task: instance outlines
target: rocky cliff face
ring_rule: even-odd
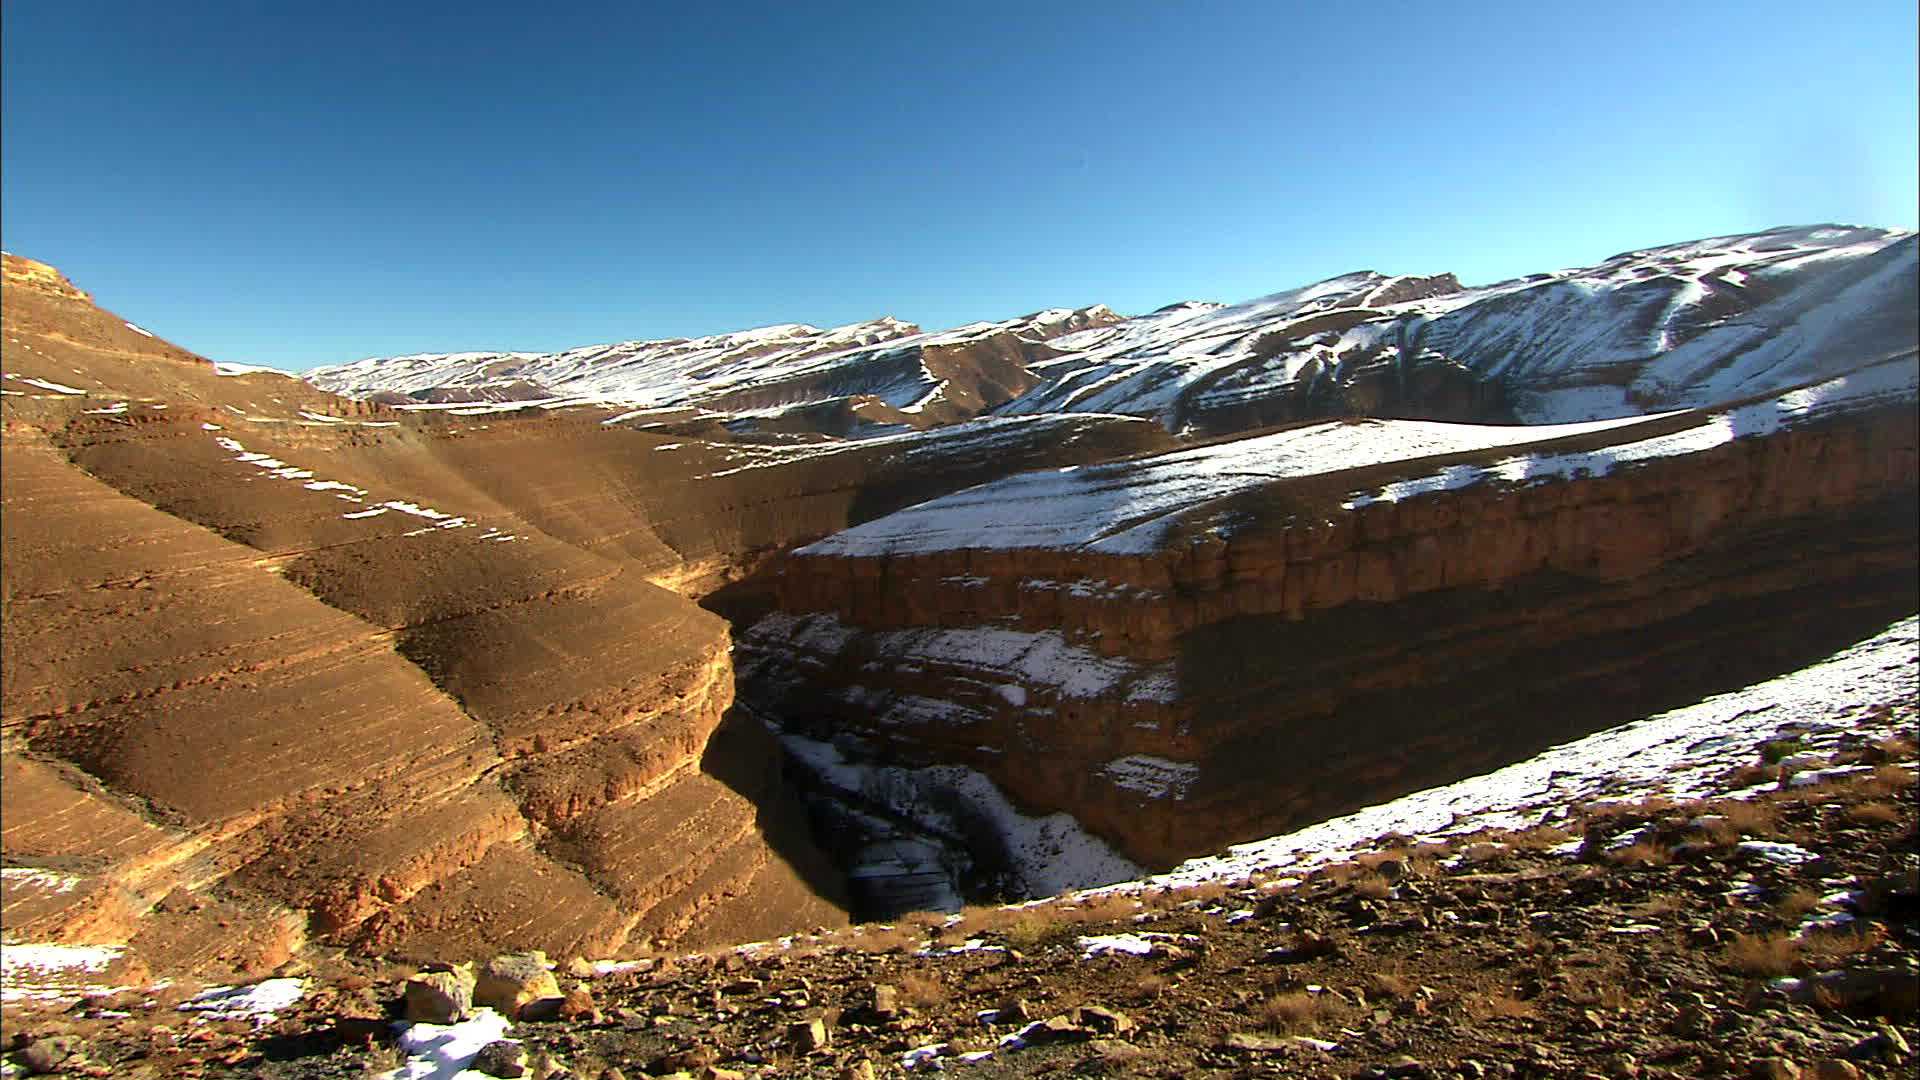
[[[1732,411],[1570,431],[1550,443],[1447,452],[1350,470],[1302,460],[1300,448],[1341,434],[1310,428],[1272,438],[1260,454],[1240,443],[1039,478],[1022,477],[916,507],[799,551],[776,575],[777,609],[742,638],[739,660],[746,699],[823,737],[846,732],[883,744],[896,760],[962,762],[988,775],[1030,812],[1065,810],[1139,862],[1156,867],[1414,788],[1455,778],[1693,695],[1910,610],[1914,593],[1915,425],[1911,359]],[[1420,445],[1420,426],[1373,422],[1345,427],[1383,445]],[[1192,490],[1208,472],[1235,476]]]
[[[726,624],[646,577],[679,561],[585,551],[547,535],[482,485],[459,478],[429,448],[447,433],[268,374],[233,378],[85,302],[82,293],[19,282],[9,259],[5,355],[4,589],[7,650],[3,708],[7,940],[109,943],[154,971],[260,972],[311,940],[404,956],[473,956],[511,945],[592,956],[656,942],[719,942],[843,920],[842,887],[801,828],[766,741],[723,733],[734,690]]]
[[[234,376],[93,305],[49,267],[7,258],[4,560],[6,676],[0,710],[5,783],[7,940],[111,943],[156,971],[259,972],[312,941],[394,956],[450,958],[524,947],[593,957],[665,943],[687,946],[747,940],[846,920],[844,881],[816,848],[767,733],[734,714],[729,625],[694,602],[782,550],[922,499],[1030,467],[1094,461],[1168,445],[1160,429],[1115,416],[991,420],[887,440],[738,443],[717,427],[704,438],[641,429],[601,408],[478,415],[398,412],[271,373]],[[1056,330],[1087,321],[1061,312]]]

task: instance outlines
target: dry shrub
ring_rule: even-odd
[[[1176,891],[1185,895],[1186,899],[1207,902],[1217,901],[1226,897],[1230,890],[1225,882],[1215,881],[1198,884],[1186,889]]]
[[[1875,801],[1856,805],[1849,808],[1846,814],[1849,821],[1864,825],[1891,825],[1899,823],[1902,815],[1898,807],[1886,802]]]
[[[1368,873],[1353,879],[1351,886],[1353,893],[1362,897],[1375,900],[1389,899],[1394,893],[1393,885],[1377,873]]]
[[[1740,766],[1730,774],[1727,781],[1731,788],[1738,789],[1754,787],[1775,780],[1777,776],[1776,770],[1764,765],[1751,764]]]
[[[1744,974],[1760,976],[1782,976],[1791,972],[1800,956],[1801,942],[1789,934],[1777,933],[1762,935],[1736,934],[1725,955],[1728,966]]]
[[[1123,892],[1113,892],[1092,897],[1058,908],[1058,921],[1074,923],[1107,922],[1128,919],[1141,910],[1142,904],[1135,897]],[[1220,893],[1224,894],[1224,886],[1219,886]]]
[[[1511,832],[1495,838],[1519,850],[1542,851],[1556,847],[1574,838],[1575,834],[1560,826],[1542,824],[1516,832]]]
[[[1440,865],[1437,857],[1429,853],[1416,852],[1408,857],[1405,863],[1405,872],[1408,877],[1427,879],[1438,876],[1440,872]]]
[[[1828,968],[1841,965],[1875,949],[1885,940],[1885,934],[1877,925],[1857,923],[1838,928],[1813,930],[1798,940],[1800,954],[1815,968]]]
[[[1868,795],[1884,797],[1913,793],[1920,778],[1913,770],[1897,765],[1881,765],[1867,778],[1858,783],[1859,790]]]
[[[1728,800],[1714,805],[1714,812],[1726,818],[1729,825],[1748,836],[1763,837],[1776,833],[1780,825],[1780,814],[1777,806],[1770,803],[1746,800]]]
[[[1477,864],[1493,862],[1502,859],[1511,854],[1511,849],[1503,843],[1484,841],[1469,844],[1462,852],[1462,856],[1468,863]]]
[[[1785,920],[1797,923],[1820,904],[1820,894],[1804,889],[1799,889],[1785,895],[1775,906],[1777,913]]]
[[[1913,759],[1920,750],[1920,744],[1916,744],[1915,740],[1904,736],[1893,736],[1870,744],[1890,760],[1901,761]]]
[[[950,996],[949,988],[937,977],[917,972],[912,972],[901,976],[895,984],[903,1001],[912,1006],[926,1008],[943,1004]]]
[[[898,925],[871,924],[859,928],[852,932],[845,943],[849,948],[865,952],[876,953],[903,951],[917,947],[926,940],[924,930]]]
[[[1001,934],[1011,948],[1021,951],[1031,951],[1046,943],[1049,939],[1062,933],[1065,928],[1062,924],[1037,908],[1020,909],[1012,919],[1001,927]]]
[[[1663,866],[1671,863],[1671,852],[1664,846],[1652,841],[1642,841],[1627,847],[1607,853],[1606,859],[1615,865],[1630,867],[1644,867]]]
[[[1326,999],[1327,995],[1295,991],[1277,994],[1266,999],[1258,1008],[1257,1014],[1262,1026],[1269,1030],[1281,1033],[1302,1033],[1316,1030],[1323,1024],[1336,1020],[1337,1004]]]

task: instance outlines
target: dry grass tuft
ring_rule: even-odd
[[[999,929],[1010,948],[1024,952],[1029,952],[1040,947],[1050,939],[1063,933],[1065,929],[1063,924],[1036,908],[1026,908],[1014,913],[1012,918]]]
[[[1664,846],[1652,841],[1642,841],[1627,847],[1607,853],[1606,859],[1617,866],[1634,867],[1651,867],[1668,865],[1671,861],[1671,852]]]
[[[1775,906],[1776,911],[1783,919],[1797,923],[1820,904],[1820,895],[1810,890],[1800,889],[1787,894]]]
[[[1858,784],[1859,791],[1867,795],[1885,797],[1912,793],[1920,779],[1920,775],[1913,770],[1899,765],[1881,765],[1875,769],[1871,776]]]
[[[1328,995],[1296,991],[1277,994],[1265,1000],[1256,1011],[1263,1028],[1280,1033],[1303,1033],[1317,1030],[1321,1025],[1337,1021],[1340,1010],[1337,1002],[1328,1000]]]
[[[1887,802],[1876,801],[1854,805],[1846,811],[1846,818],[1853,823],[1865,825],[1891,825],[1898,824],[1902,818],[1899,808]]]
[[[1368,899],[1381,900],[1390,898],[1394,892],[1393,885],[1378,873],[1370,873],[1354,878],[1350,886],[1354,894]]]
[[[926,935],[924,930],[903,925],[868,924],[854,929],[846,937],[845,946],[854,950],[871,953],[903,952],[920,946],[925,941]]]
[[[902,1000],[915,1007],[928,1008],[942,1004],[948,1000],[951,995],[949,988],[936,977],[916,972],[901,975],[896,984]]]
[[[1725,954],[1728,966],[1744,974],[1759,976],[1782,976],[1791,972],[1800,957],[1802,943],[1787,933],[1761,935],[1736,935]]]
[[[1812,965],[1819,968],[1839,966],[1877,948],[1885,939],[1885,933],[1880,927],[1870,924],[1858,930],[1851,924],[1843,928],[1811,931],[1798,940],[1800,954]]]

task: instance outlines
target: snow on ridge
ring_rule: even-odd
[[[1382,462],[1485,449],[1602,431],[1665,418],[1661,415],[1553,426],[1497,426],[1399,420],[1328,421],[1258,437],[1166,453],[1135,461],[1020,474],[922,503],[843,531],[795,551],[798,556],[861,557],[961,549],[1080,548],[1110,555],[1150,552],[1162,542],[1175,514],[1194,506],[1279,480]]]
[[[1617,468],[1639,462],[1706,451],[1740,438],[1767,435],[1823,415],[1912,398],[1920,388],[1920,367],[1909,361],[1894,361],[1763,401],[1712,414],[1706,423],[1667,435],[1581,452],[1520,455],[1487,466],[1453,465],[1427,476],[1393,482],[1372,493],[1356,493],[1341,504],[1348,511],[1383,502],[1395,502],[1425,494],[1457,489],[1488,481],[1527,483],[1607,475]]]
[[[1118,555],[1150,553],[1164,543],[1180,514],[1208,502],[1278,481],[1374,464],[1485,450],[1632,428],[1682,415],[1671,412],[1555,425],[1495,426],[1400,420],[1327,421],[1262,436],[1166,453],[1133,461],[1024,473],[924,502],[851,528],[796,550],[795,556],[872,557],[969,549],[1059,549]],[[1738,438],[1762,435],[1831,414],[1915,397],[1920,387],[1920,369],[1908,358],[1890,361],[1764,401],[1702,416],[1699,424],[1677,432],[1579,453],[1520,453],[1490,466],[1457,465],[1389,484],[1375,492],[1357,492],[1341,505],[1347,510],[1488,481],[1531,482],[1591,475],[1654,458],[1699,452]]]
[[[1231,847],[1223,854],[1193,859],[1168,872],[1119,887],[1130,888],[1189,885],[1270,870],[1300,872],[1368,850],[1379,836],[1398,833],[1417,842],[1440,841],[1489,829],[1522,829],[1550,820],[1575,802],[1660,795],[1682,801],[1719,795],[1718,779],[1736,767],[1753,762],[1754,746],[1789,724],[1808,744],[1857,729],[1871,705],[1912,701],[1920,694],[1920,616],[1909,616],[1813,665],[1679,708],[1653,715],[1555,746],[1531,758],[1476,777],[1417,792],[1283,835]]]

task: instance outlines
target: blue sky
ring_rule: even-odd
[[[109,307],[206,356],[294,369],[392,352],[550,347],[632,338],[691,335],[789,321],[835,324],[890,314],[932,327],[1098,301],[1132,314],[1185,298],[1240,300],[1355,269],[1457,274],[1472,283],[1587,262],[1648,244],[1811,221],[1916,225],[1916,14],[1914,2],[1563,4],[785,4],[688,11],[689,5],[231,4],[5,4],[0,231],[8,250],[54,263]]]

